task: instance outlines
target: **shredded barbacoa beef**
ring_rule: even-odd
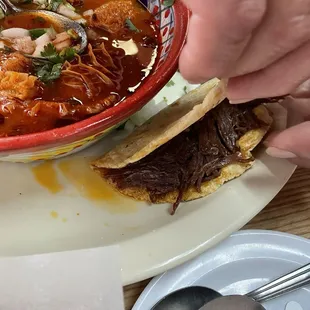
[[[238,162],[247,162],[251,160],[242,158],[236,142],[249,130],[260,128],[263,124],[257,118],[253,112],[253,104],[237,105],[230,105],[227,99],[218,106],[206,114],[202,119],[180,134],[138,162],[121,169],[108,169],[104,170],[105,176],[112,179],[120,189],[129,188],[143,188],[147,190],[150,196],[151,200],[155,202],[158,198],[166,194],[174,191],[178,191],[178,197],[174,204],[172,213],[174,213],[181,201],[184,193],[189,187],[194,186],[199,193],[201,190],[201,184],[205,181],[211,180],[219,176],[221,169],[231,163]]]

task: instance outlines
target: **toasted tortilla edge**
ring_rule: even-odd
[[[212,180],[202,183],[201,190],[199,193],[194,187],[189,188],[184,194],[182,200],[183,202],[197,199],[208,196],[213,193],[223,185],[223,184],[240,176],[253,166],[254,160],[247,163],[234,163],[222,168],[220,176]],[[264,104],[254,108],[254,112],[258,118],[267,125],[255,130],[250,130],[237,141],[244,158],[251,158],[252,156],[251,152],[262,140],[271,127],[273,120],[270,112]],[[120,189],[113,183],[111,179],[107,179],[107,182],[119,192],[124,195],[139,201],[144,201],[157,204],[168,203],[175,203],[179,192],[174,191],[161,197],[158,197],[156,201],[151,201],[150,196],[146,189],[142,188],[132,188]],[[97,171],[106,179],[103,173],[98,169]]]
[[[138,161],[145,157],[162,145],[169,141],[203,117],[206,113],[218,105],[225,99],[226,89],[226,82],[217,79],[213,79],[185,95],[153,117],[150,121],[139,127],[119,144],[109,152],[105,154],[99,159],[91,163],[94,169],[102,168],[117,169],[122,168],[130,164]]]

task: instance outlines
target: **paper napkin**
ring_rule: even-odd
[[[0,259],[0,310],[123,310],[124,308],[119,259],[119,247],[109,247],[30,256],[24,257],[4,258]]]

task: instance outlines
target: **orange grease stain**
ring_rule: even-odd
[[[117,192],[110,186],[95,172],[90,167],[90,158],[86,159],[81,157],[76,157],[63,160],[57,162],[53,161],[47,161],[32,167],[33,174],[37,182],[51,193],[56,194],[62,191],[65,187],[61,183],[57,174],[57,168],[71,185],[76,189],[81,196],[112,213],[116,214],[129,213],[135,213],[138,209],[136,204],[134,201],[123,196]],[[56,219],[58,215],[56,211],[51,212],[51,216]],[[66,222],[67,218],[61,221]]]
[[[63,190],[63,185],[59,182],[57,174],[57,172],[52,161],[47,161],[32,167],[32,171],[34,176],[36,180],[41,186],[46,188],[51,193],[55,194]]]
[[[132,213],[137,211],[137,206],[133,200],[124,197],[118,193],[101,178],[99,174],[93,171],[90,167],[90,159],[80,158],[71,158],[63,160],[58,163],[58,167],[67,180],[71,183],[82,196],[91,201],[96,203],[96,205],[106,209],[111,213]]]

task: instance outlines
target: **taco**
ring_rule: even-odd
[[[257,100],[241,105],[231,105],[226,98],[226,82],[215,79],[204,84],[195,90],[187,94],[152,118],[150,121],[138,128],[119,145],[99,159],[92,163],[92,167],[112,186],[121,193],[134,199],[154,203],[172,203],[173,207],[171,213],[174,214],[180,202],[192,200],[204,197],[214,192],[226,182],[240,176],[253,165],[254,161],[251,151],[260,143],[272,124],[272,117],[263,100]]]

